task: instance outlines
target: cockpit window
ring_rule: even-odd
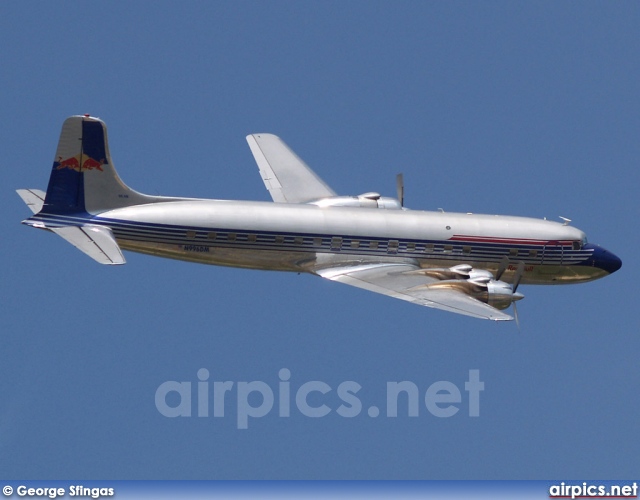
[[[587,238],[585,237],[580,241],[573,241],[572,244],[573,250],[582,250],[587,243]]]

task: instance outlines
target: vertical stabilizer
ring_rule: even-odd
[[[44,202],[43,211],[50,213],[97,213],[107,210],[156,201],[156,197],[144,195],[131,189],[122,182],[115,169],[109,152],[106,125],[100,119],[86,115],[69,117],[63,125]]]

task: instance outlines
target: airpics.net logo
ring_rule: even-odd
[[[279,369],[276,388],[263,381],[210,381],[210,372],[205,367],[197,370],[197,381],[166,381],[159,385],[155,393],[155,405],[160,414],[169,418],[192,416],[222,418],[235,410],[237,429],[248,429],[250,421],[270,415],[287,418],[295,411],[308,418],[322,418],[334,412],[340,417],[353,418],[361,415],[364,405],[358,394],[363,388],[357,381],[344,381],[333,387],[325,382],[317,380],[293,384],[291,371],[286,368]],[[400,416],[417,417],[424,413],[440,418],[448,418],[458,414],[464,404],[468,405],[468,417],[480,417],[480,396],[486,385],[480,378],[480,370],[473,369],[468,371],[468,377],[459,387],[456,383],[442,380],[434,382],[425,388],[411,381],[392,381],[386,383],[386,408],[384,413],[389,419]],[[371,418],[380,417],[382,413],[378,405],[369,405],[365,413]]]

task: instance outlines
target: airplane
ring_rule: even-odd
[[[273,202],[216,200],[146,195],[129,188],[117,175],[109,150],[106,124],[98,118],[85,114],[70,117],[64,121],[46,192],[36,189],[16,190],[34,214],[22,222],[29,226],[54,232],[99,263],[110,265],[125,264],[122,250],[199,263],[255,269],[308,273],[420,305],[496,322],[515,319],[503,311],[513,305],[517,321],[515,302],[524,297],[517,289],[520,284],[566,284],[593,281],[618,271],[623,263],[616,255],[588,241],[584,232],[569,225],[570,219],[559,222],[522,217],[410,210],[404,207],[402,174],[397,176],[397,199],[370,192],[355,196],[339,196],[319,177],[276,135],[261,133],[245,137]]]

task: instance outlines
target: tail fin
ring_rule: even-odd
[[[97,213],[112,209],[157,201],[156,197],[144,195],[131,189],[122,182],[115,169],[109,153],[106,124],[98,118],[85,115],[68,117],[63,125],[44,202],[43,212],[55,214],[66,213]]]

